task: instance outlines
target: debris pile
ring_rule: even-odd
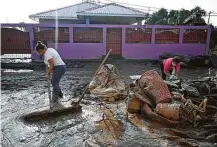
[[[124,81],[122,80],[118,70],[114,65],[110,64],[104,64],[99,71],[90,83],[89,86],[89,90],[91,94],[98,97],[104,101],[113,102],[121,99],[125,99],[127,97],[128,93],[128,89]]]
[[[201,98],[196,105],[193,98],[192,100],[190,97],[185,97],[186,91],[190,88],[182,88],[181,84],[181,80],[177,80],[172,82],[164,82],[160,76],[156,71],[151,70],[146,72],[138,79],[130,85],[130,93],[128,99],[128,112],[133,113],[143,113],[151,119],[160,122],[164,124],[172,124],[176,125],[184,123],[192,124],[192,125],[196,126],[197,121],[199,121],[205,117],[207,102],[207,98]],[[197,96],[201,96],[200,95],[199,91]],[[193,88],[197,90],[194,86]]]
[[[165,82],[156,71],[152,70],[147,71],[140,76],[135,76],[136,78],[133,83],[129,84],[129,88],[122,79],[116,67],[108,63],[107,65],[103,66],[89,85],[89,89],[91,94],[97,97],[102,101],[106,102],[115,102],[123,99],[127,99],[127,119],[133,124],[138,127],[144,127],[145,125],[141,118],[147,118],[153,122],[158,122],[163,125],[171,127],[177,127],[179,133],[175,136],[167,137],[170,138],[175,137],[174,140],[181,144],[189,144],[194,146],[195,142],[198,144],[197,140],[202,136],[205,135],[205,141],[211,142],[215,142],[215,133],[211,135],[212,136],[206,134],[209,132],[217,131],[211,127],[209,130],[204,130],[202,134],[199,134],[200,137],[196,137],[195,130],[200,133],[200,129],[207,125],[215,127],[215,123],[210,123],[217,113],[217,99],[212,95],[216,93],[216,86],[215,78],[204,78],[199,80],[189,81],[185,84],[181,79],[175,78]],[[112,130],[116,130],[121,123],[117,123],[115,117],[108,117],[106,112],[103,112],[103,117],[102,121],[98,121],[96,127],[100,126],[102,130],[106,130],[107,133],[111,133],[112,138],[114,139],[116,135]],[[184,139],[180,134],[187,134],[188,131],[189,135]],[[169,128],[165,129],[171,132]],[[188,140],[194,140],[192,142]],[[167,133],[173,135],[173,134]]]

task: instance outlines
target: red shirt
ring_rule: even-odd
[[[165,59],[163,62],[164,69],[164,73],[167,73],[171,70],[173,70],[172,61],[173,58],[167,58],[169,59]],[[176,73],[177,75],[180,71],[180,63],[177,63],[175,67]]]

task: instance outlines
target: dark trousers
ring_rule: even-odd
[[[53,92],[56,93],[60,93],[61,91],[60,86],[59,88],[59,83],[63,75],[65,74],[66,70],[66,66],[65,65],[61,65],[59,66],[55,66],[53,72],[51,81],[53,89]]]
[[[164,69],[163,60],[160,64],[161,71],[162,75],[162,79],[165,80],[166,80],[166,76],[168,76],[164,73]],[[172,74],[172,70],[170,70],[169,73]]]

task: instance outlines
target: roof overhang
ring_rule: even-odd
[[[127,16],[129,17],[117,16],[100,16],[96,15],[98,16],[90,16],[90,23],[96,24],[94,23],[101,24],[132,24],[137,22],[139,20],[137,19],[142,20],[146,19],[143,17],[131,17]],[[83,20],[85,19],[85,16],[79,16],[80,19]]]
[[[50,17],[46,16],[34,16],[30,15],[29,18],[35,21],[39,21],[39,19],[53,19],[66,20],[78,20],[78,18],[76,17],[71,17],[57,16],[59,17],[53,16],[48,16]]]
[[[77,13],[78,18],[80,16],[100,16],[109,17],[113,16],[118,17],[133,17],[137,18],[138,17],[145,18],[146,15],[141,15],[127,14],[111,14],[97,13],[98,14],[92,13]]]

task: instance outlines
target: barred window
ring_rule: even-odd
[[[157,28],[159,29],[155,29],[155,43],[158,44],[175,44],[179,43],[179,36],[180,30],[178,29],[173,29]]]
[[[207,34],[207,30],[205,29],[185,29],[184,32],[183,39],[183,43],[192,43],[201,44],[205,44],[206,42]]]
[[[127,28],[126,31],[126,43],[140,43],[149,44],[151,43],[152,29],[148,28]]]
[[[95,28],[79,27],[74,27],[73,30],[73,35],[74,43],[103,43],[103,28]]]
[[[35,27],[34,30],[34,36],[36,41],[41,40],[48,42],[55,43],[69,43],[69,28],[67,27],[61,27],[57,28],[53,27]]]

